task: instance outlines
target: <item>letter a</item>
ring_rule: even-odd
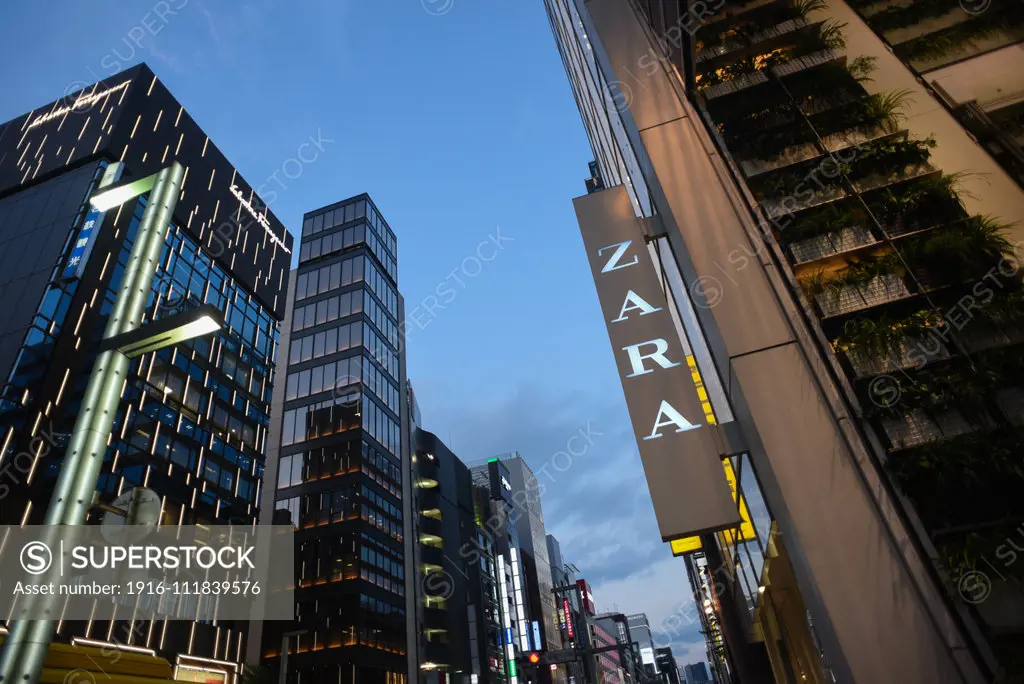
[[[700,427],[700,424],[694,425],[687,420],[673,407],[667,401],[662,400],[655,423],[653,427],[650,435],[643,438],[645,441],[655,439],[662,437],[658,430],[669,425],[677,425],[676,433],[685,432]],[[664,415],[667,419],[663,420]]]
[[[636,310],[642,311],[641,316],[663,310],[660,307],[656,308],[651,305],[633,291],[629,290],[626,295],[619,317],[610,321],[613,323],[624,321],[629,317],[625,314],[629,311]]]

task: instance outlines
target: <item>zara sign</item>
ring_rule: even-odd
[[[644,239],[646,222],[636,217],[625,189],[620,186],[575,199],[574,203],[601,305],[663,540],[667,541],[734,527],[741,521],[722,470],[722,441],[710,405],[698,390],[699,375],[693,356],[688,356],[678,334],[662,286]]]

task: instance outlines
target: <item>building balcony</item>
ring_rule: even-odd
[[[861,378],[912,368],[950,358],[951,354],[940,337],[938,330],[922,339],[907,338],[889,350],[883,355],[874,355],[855,349],[849,349],[843,353],[856,377]]]
[[[441,520],[433,517],[429,517],[421,515],[419,519],[419,528],[421,533],[431,535],[438,537],[442,536],[443,525]]]
[[[835,292],[825,292],[814,295],[815,300],[824,319],[870,308],[911,296],[902,278],[894,273],[875,277],[861,284],[843,286]]]
[[[969,418],[956,409],[934,414],[923,409],[914,409],[896,418],[882,420],[882,427],[893,449],[904,449],[935,441],[944,440],[973,432],[983,427],[991,426],[992,422],[988,417]]]
[[[437,457],[431,454],[419,453],[416,457],[416,472],[420,477],[428,479],[437,480],[438,468],[438,462]]]
[[[451,616],[448,610],[442,607],[433,607],[427,606],[423,608],[423,628],[431,630],[442,630],[446,631],[449,629]]]
[[[437,547],[420,544],[420,556],[423,563],[441,568],[445,568],[445,555],[443,549]]]
[[[795,34],[800,31],[817,25],[811,24],[801,18],[788,20],[756,33],[747,41],[735,39],[724,42],[702,50],[696,54],[696,64],[703,70],[711,69],[726,65],[745,55],[752,54],[756,55],[768,52],[793,40]]]
[[[444,669],[451,665],[453,661],[451,644],[439,640],[429,639],[424,644],[422,659],[424,663],[430,663],[436,667],[430,669]]]
[[[839,62],[845,59],[845,55],[827,48],[791,60],[785,63],[770,68],[770,73],[779,78],[788,76],[828,64]],[[706,87],[702,91],[707,100],[714,100],[764,84],[770,80],[764,70],[747,73],[727,81]]]
[[[835,232],[831,232],[794,242],[788,247],[795,265],[804,264],[839,255],[879,243],[867,229],[861,226],[850,226]]]
[[[416,493],[416,500],[420,511],[424,510],[439,509],[440,499],[438,487],[431,487],[429,488],[417,488]]]

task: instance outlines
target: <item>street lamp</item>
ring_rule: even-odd
[[[289,631],[282,633],[281,653],[280,668],[278,676],[278,684],[286,684],[287,680],[287,669],[289,649],[289,642],[292,637],[298,637],[309,632],[309,629],[300,629],[302,630]],[[296,639],[296,647],[298,650],[299,644],[298,639]]]
[[[44,525],[74,526],[84,524],[100,472],[131,358],[218,330],[222,324],[219,312],[205,307],[167,317],[143,326],[141,322],[153,284],[160,256],[181,190],[185,170],[177,161],[151,176],[111,186],[109,174],[89,201],[97,210],[106,211],[149,192],[149,200],[140,222],[124,275],[112,309],[59,475],[48,507]],[[39,615],[52,615],[53,596],[42,595],[25,602],[19,618],[12,622],[0,656],[0,683],[37,684],[53,635],[53,621],[34,618]]]

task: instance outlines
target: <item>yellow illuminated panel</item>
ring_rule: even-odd
[[[738,505],[741,518],[739,541],[747,541],[756,538],[756,531],[752,522],[747,504],[744,497],[739,497]],[[688,537],[670,542],[673,556],[679,556],[701,550],[702,546],[699,537]],[[725,473],[734,501],[737,501],[737,483],[735,473],[730,459],[723,459],[723,464]],[[735,543],[735,530],[729,530],[722,532],[729,544]]]

